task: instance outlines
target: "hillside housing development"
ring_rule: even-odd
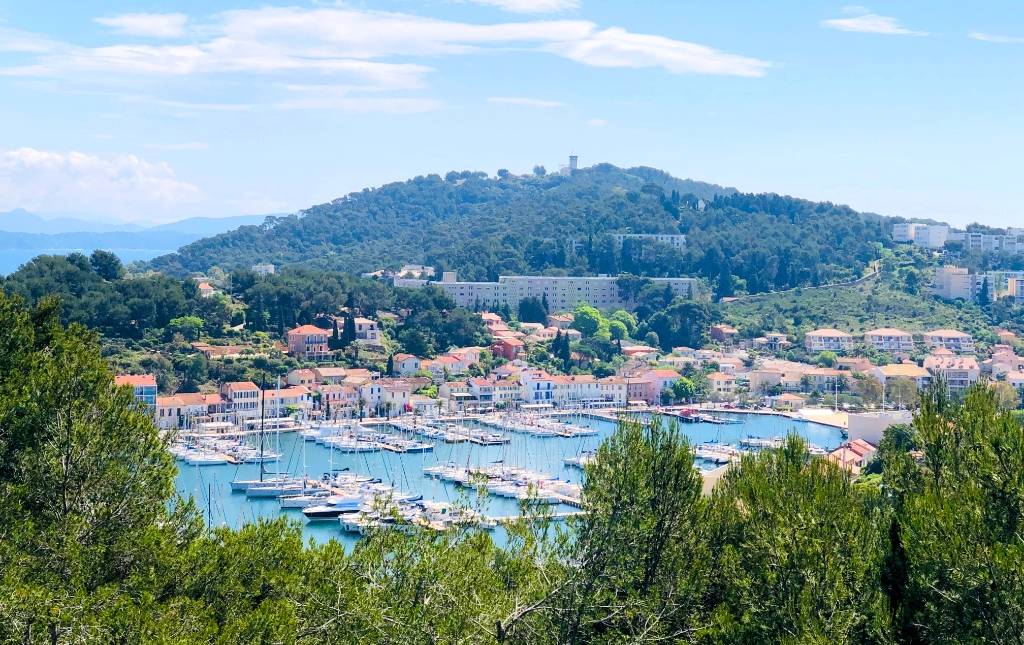
[[[447,293],[459,306],[471,308],[510,306],[515,307],[526,298],[545,299],[551,310],[569,310],[582,301],[601,309],[625,308],[630,310],[634,303],[622,296],[617,277],[611,276],[500,276],[497,282],[468,282],[458,281],[456,272],[444,272],[440,281],[432,282],[420,279],[394,278],[395,287],[420,287],[430,284],[436,285]],[[702,292],[700,279],[680,276],[679,278],[649,278],[653,283],[666,286],[677,296],[689,299],[697,298]]]

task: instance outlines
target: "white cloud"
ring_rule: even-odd
[[[185,142],[181,143],[153,144],[147,144],[145,147],[149,149],[159,150],[180,151],[188,151],[205,150],[209,147],[207,143],[203,142]]]
[[[608,122],[604,119],[598,118],[592,118],[586,122],[587,125],[593,127],[601,127],[606,126]]]
[[[608,28],[581,39],[556,43],[546,46],[547,50],[586,65],[602,67],[632,68],[659,67],[676,74],[689,73],[754,77],[763,76],[770,64],[765,61],[722,52],[706,46],[654,35],[632,33],[620,28]]]
[[[821,24],[825,27],[842,31],[888,35],[903,35],[926,36],[928,32],[911,30],[902,26],[896,18],[869,13],[865,13],[851,17],[824,20]],[[854,9],[863,10],[862,6]],[[846,7],[848,11],[854,7]]]
[[[472,2],[483,5],[494,6],[510,12],[519,13],[551,13],[577,9],[581,6],[579,0],[469,0]]]
[[[185,14],[177,13],[137,13],[95,18],[96,23],[106,26],[111,27],[118,33],[127,35],[160,38],[174,38],[181,37],[184,33],[188,18]]]
[[[1009,36],[986,33],[982,32],[973,31],[968,34],[969,38],[980,41],[992,43],[1005,44],[1024,44],[1024,37]]]
[[[667,37],[633,33],[621,28],[600,29],[595,23],[583,20],[532,20],[479,24],[436,19],[409,14],[341,8],[265,7],[222,12],[202,23],[191,23],[180,14],[134,14],[97,19],[127,33],[184,33],[190,40],[172,44],[107,43],[95,48],[51,41],[19,32],[15,46],[28,57],[0,69],[0,76],[59,79],[67,84],[98,85],[123,91],[127,101],[148,93],[152,102],[179,109],[247,110],[256,108],[370,110],[414,112],[438,108],[439,100],[404,93],[425,89],[434,68],[415,59],[497,52],[547,52],[590,66],[630,68],[659,67],[670,72],[749,76],[762,76],[770,63]],[[259,96],[261,100],[236,104],[197,100],[193,76],[229,76],[242,87],[250,83],[252,91],[238,95]],[[290,88],[285,85],[335,87],[315,95]],[[567,0],[508,0],[538,7]],[[174,93],[177,89],[188,93],[188,101]],[[159,87],[146,89],[145,80]]]
[[[548,109],[553,108],[564,107],[564,103],[557,101],[524,97],[489,97],[487,101],[494,104],[507,105]]]
[[[153,213],[167,213],[182,205],[194,202],[200,195],[200,189],[192,184],[176,179],[173,170],[165,163],[152,163],[131,154],[104,158],[77,151],[65,152],[20,148],[0,151],[0,209],[6,210],[18,207],[41,211],[67,211],[81,213],[104,213],[123,218],[135,218]]]

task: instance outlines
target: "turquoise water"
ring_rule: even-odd
[[[268,435],[267,445],[274,448],[280,441],[280,470],[296,474],[306,473],[315,478],[332,469],[346,468],[353,472],[377,477],[400,490],[421,494],[427,499],[444,502],[455,502],[466,498],[466,489],[423,475],[423,468],[446,462],[483,466],[498,461],[544,473],[581,484],[582,471],[564,465],[563,460],[595,448],[614,430],[615,424],[607,420],[583,417],[573,419],[574,423],[600,430],[595,436],[573,438],[545,437],[508,433],[512,443],[502,446],[483,446],[435,442],[434,452],[399,454],[383,451],[375,453],[341,453],[305,440],[296,434]],[[213,524],[237,527],[262,517],[275,518],[283,514],[304,523],[304,516],[299,509],[281,510],[276,499],[249,499],[243,494],[230,492],[230,480],[259,478],[259,464],[229,465],[195,467],[179,462],[176,490],[184,496],[192,496]],[[732,415],[743,420],[742,424],[721,425],[702,423],[681,425],[685,433],[695,444],[710,441],[735,445],[746,436],[766,438],[796,433],[818,446],[828,449],[838,446],[843,439],[840,430],[828,426],[769,415]],[[320,543],[335,538],[349,546],[359,538],[342,532],[338,522],[305,523],[305,535]],[[500,516],[519,514],[518,501],[490,496],[486,500],[485,513]],[[277,470],[275,463],[268,463],[267,470]],[[569,507],[558,507],[557,511],[574,510]],[[711,464],[698,463],[701,467],[712,468]]]

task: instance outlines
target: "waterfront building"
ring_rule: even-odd
[[[157,383],[155,377],[151,374],[130,375],[126,374],[115,376],[115,385],[122,386],[128,386],[132,388],[135,399],[149,407],[150,410],[155,410],[157,399]]]

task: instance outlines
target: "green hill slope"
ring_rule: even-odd
[[[492,280],[502,273],[585,274],[702,275],[728,293],[735,287],[755,291],[825,283],[859,275],[866,263],[878,257],[878,243],[887,240],[887,219],[839,206],[773,195],[745,195],[728,188],[676,178],[652,168],[623,169],[604,164],[566,175],[490,178],[483,173],[464,172],[425,176],[355,193],[292,215],[198,241],[152,262],[153,268],[176,274],[208,270],[213,264],[229,270],[261,262],[296,264],[354,272],[419,262],[458,272],[463,279]],[[619,250],[607,234],[614,232],[685,233],[690,247],[681,253],[665,245],[647,243]]]

